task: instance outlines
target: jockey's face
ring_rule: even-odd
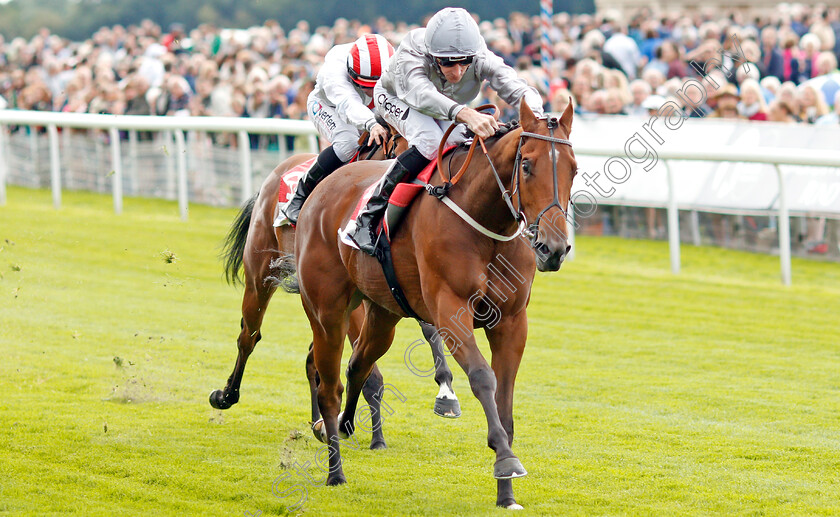
[[[463,77],[470,65],[468,64],[454,64],[451,66],[446,66],[439,64],[441,71],[445,78],[447,82],[454,84],[458,83]]]

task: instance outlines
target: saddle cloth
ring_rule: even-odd
[[[275,218],[273,226],[278,227],[289,223],[288,221],[280,210],[280,208],[291,200],[296,190],[298,184],[301,178],[312,166],[317,158],[317,155],[290,169],[282,175],[278,197],[278,202],[275,214]]]

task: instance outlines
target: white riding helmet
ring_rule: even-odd
[[[465,9],[448,7],[437,12],[427,23],[425,34],[425,44],[429,54],[435,57],[464,57],[476,55],[481,48],[482,38],[478,25],[472,17]]]

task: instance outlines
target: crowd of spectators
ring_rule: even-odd
[[[579,113],[644,115],[678,93],[685,81],[708,74],[707,64],[719,57],[724,70],[711,71],[708,94],[702,105],[685,105],[685,115],[825,124],[840,123],[840,73],[836,72],[840,50],[840,10],[781,3],[772,15],[750,18],[737,11],[657,14],[645,9],[626,20],[614,14],[584,15],[555,14],[550,32],[552,58],[549,71],[541,67],[539,19],[519,13],[479,24],[489,46],[543,93],[547,107],[556,112],[572,99]],[[44,29],[30,39],[0,40],[0,108],[92,113],[306,118],[305,102],[324,55],[333,45],[353,41],[361,32],[379,32],[396,45],[412,26],[379,18],[372,26],[339,18],[332,27],[312,28],[303,21],[287,32],[275,20],[245,30],[221,29],[205,24],[189,31],[176,24],[166,31],[147,19],[139,25],[103,27],[84,42],[71,42]],[[502,103],[488,88],[482,101]]]
[[[545,70],[540,61],[540,19],[519,13],[478,23],[489,47],[543,93],[547,110],[559,112],[572,100],[578,113],[638,116],[654,114],[669,98],[683,106],[684,116],[837,125],[840,121],[840,9],[780,3],[772,14],[750,18],[741,12],[656,13],[643,9],[627,19],[611,13],[584,15],[555,14],[550,29],[550,67]],[[413,26],[380,18],[372,26],[340,18],[330,27],[311,28],[304,20],[287,32],[275,20],[247,29],[223,29],[204,24],[189,31],[176,23],[166,31],[148,19],[138,25],[103,27],[84,42],[71,42],[44,29],[30,39],[17,38],[7,42],[0,34],[0,108],[71,112],[172,116],[195,115],[306,119],[306,101],[326,52],[334,45],[354,41],[361,33],[379,32],[395,45]],[[706,94],[699,100],[677,95],[687,81],[705,76]],[[510,119],[517,114],[486,87],[479,102],[504,106],[503,118]],[[214,135],[218,144],[236,146],[237,140],[229,135]],[[661,225],[651,220],[647,226],[654,234]],[[254,137],[251,146],[261,145]]]

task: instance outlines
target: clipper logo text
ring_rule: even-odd
[[[383,111],[389,114],[394,117],[398,118],[402,115],[403,110],[394,103],[388,100],[387,94],[380,94],[377,99],[378,104],[380,105]]]

